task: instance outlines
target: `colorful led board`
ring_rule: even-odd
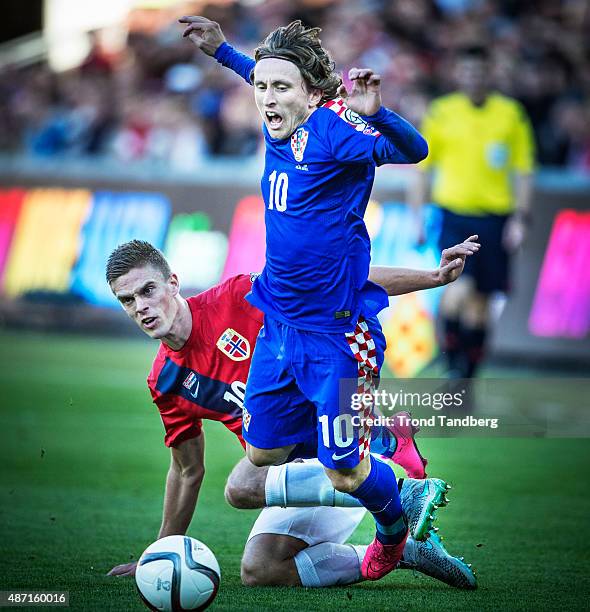
[[[590,331],[590,212],[565,209],[559,212],[555,217],[537,286],[529,321],[529,331],[534,335],[545,337],[584,338]]]

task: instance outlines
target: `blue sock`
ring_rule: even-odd
[[[391,545],[400,543],[404,538],[407,532],[407,526],[402,511],[398,490],[398,484],[393,470],[386,464],[370,455],[371,470],[367,478],[351,495],[360,501],[363,506],[372,514],[376,522],[377,533],[376,537],[382,544]]]
[[[397,447],[397,440],[393,433],[384,426],[374,426],[371,427],[371,443],[370,448],[371,452],[388,458],[392,457]]]

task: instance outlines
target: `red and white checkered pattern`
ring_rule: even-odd
[[[323,107],[327,108],[335,112],[339,117],[346,110],[346,106],[341,98],[337,98],[335,99],[326,101],[323,105]]]
[[[344,121],[356,129],[355,130],[375,137],[380,136],[380,132],[371,126],[358,114],[347,107],[342,98],[338,98],[326,101],[322,106],[334,112]]]
[[[374,340],[372,338],[365,320],[361,314],[354,331],[345,334],[347,341],[354,356],[358,363],[358,370],[357,393],[362,394],[373,394],[375,390],[375,380],[379,374],[379,370],[376,358],[377,353]],[[363,413],[361,421],[361,429],[359,435],[359,453],[361,462],[370,453],[370,442],[371,436],[370,429],[365,420],[373,415],[373,404],[367,406],[363,404]]]

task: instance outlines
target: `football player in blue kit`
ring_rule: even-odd
[[[369,453],[370,431],[353,410],[341,389],[342,381],[353,381],[353,392],[372,392],[379,375],[386,343],[376,315],[389,304],[384,290],[368,280],[371,244],[363,219],[373,184],[376,166],[388,163],[417,163],[428,155],[426,142],[411,124],[381,104],[380,76],[367,69],[352,69],[349,73],[352,89],[348,93],[319,39],[319,28],[306,28],[298,20],[271,33],[256,50],[254,60],[237,52],[226,41],[218,25],[202,17],[184,17],[180,21],[187,24],[184,34],[206,53],[242,76],[254,88],[256,105],[262,117],[266,154],[261,186],[265,204],[266,264],[247,299],[264,313],[264,325],[258,337],[247,384],[243,422],[248,457],[255,466],[280,464],[297,457],[317,456],[335,488],[356,498],[375,517],[376,535],[362,562],[363,578],[376,581],[397,567],[409,532],[392,468]],[[412,525],[412,536],[420,540],[426,536],[427,524]]]

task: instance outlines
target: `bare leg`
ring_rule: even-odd
[[[265,484],[269,467],[256,467],[246,458],[242,458],[233,469],[229,476],[225,489],[225,499],[231,506],[241,509],[250,509],[261,508],[265,506]]]
[[[303,540],[285,535],[263,533],[255,536],[247,542],[242,559],[241,570],[242,583],[247,586],[268,586],[272,585],[301,586],[301,582],[294,559],[297,554],[308,546]]]
[[[322,507],[292,509],[268,508],[262,511],[253,527],[245,549],[242,564],[242,578],[245,585],[276,585],[318,587],[355,583],[360,579],[360,564],[366,548],[344,544],[365,516],[364,508],[351,509]]]

